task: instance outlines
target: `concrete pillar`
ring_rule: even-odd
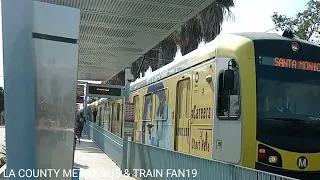
[[[73,129],[75,122],[75,111],[77,80],[78,50],[77,40],[79,35],[80,10],[31,0],[2,0],[3,36],[4,73],[6,118],[7,122],[6,128],[7,158],[7,176],[10,175],[9,171],[14,170],[15,176],[11,176],[7,179],[20,179],[18,169],[46,169],[50,168],[67,170],[72,169],[73,163]],[[71,179],[71,177],[62,177],[62,171],[58,176],[42,177],[36,179]],[[67,133],[66,140],[62,135]],[[67,123],[59,123],[67,119]]]
[[[2,18],[3,42],[3,55],[4,81],[5,93],[6,97],[4,101],[5,108],[6,130],[7,175],[9,175],[9,170],[13,170],[17,177],[8,177],[9,180],[19,179],[18,174],[18,169],[33,169],[36,167],[35,160],[36,155],[35,150],[35,97],[36,87],[34,86],[35,82],[35,63],[33,53],[34,52],[32,44],[33,18],[33,0],[1,0]]]

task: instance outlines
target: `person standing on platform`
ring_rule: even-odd
[[[84,125],[85,120],[83,114],[83,112],[80,112],[79,121],[79,136],[82,137],[82,133]]]
[[[93,115],[94,121],[92,122],[96,122],[97,111],[96,107],[93,111]]]
[[[80,139],[80,133],[79,126],[80,124],[78,120],[75,127],[75,146],[78,139],[79,146],[81,144]]]
[[[88,107],[87,112],[87,117],[88,121],[92,121],[91,115],[91,111]]]

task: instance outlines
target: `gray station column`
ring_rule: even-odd
[[[5,93],[5,103],[7,156],[7,177],[13,169],[15,176],[10,176],[9,179],[21,179],[21,173],[19,176],[19,170],[35,169],[61,169],[60,174],[48,176],[42,176],[36,179],[71,179],[71,177],[63,177],[62,170],[71,170],[73,166],[73,153],[77,78],[78,52],[78,46],[77,42],[79,34],[80,10],[78,9],[30,0],[2,0],[3,36],[4,71]],[[22,172],[22,176],[27,174]]]
[[[9,175],[9,171],[13,170],[16,176],[7,177],[11,180],[19,179],[18,172],[19,169],[35,169],[35,103],[35,68],[33,54],[32,38],[33,22],[33,0],[1,0],[2,16],[3,44],[3,56],[5,101],[4,102],[5,108],[6,130],[6,145],[7,167],[7,175]]]
[[[77,81],[78,53],[79,52],[77,43],[79,35],[80,14],[80,10],[78,9],[46,3],[34,1],[34,22],[32,35],[33,39],[34,53],[34,65],[36,68],[36,75],[35,73],[36,82],[34,86],[36,87],[35,106],[36,122],[35,120],[36,145],[36,167],[42,169],[59,169],[61,170],[57,177],[42,177],[37,179],[71,179],[71,177],[63,176],[62,170],[71,170],[73,166],[74,142],[74,134],[76,103]]]

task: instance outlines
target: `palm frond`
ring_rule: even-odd
[[[234,5],[234,4],[233,0],[216,0],[215,2],[210,5],[205,9],[199,13],[199,23],[201,26],[202,33],[202,37],[205,42],[208,42],[214,40],[215,38],[221,31],[223,21],[228,18],[233,18],[233,16],[230,10]]]
[[[210,5],[169,36],[149,51],[142,57],[133,62],[131,68],[131,72],[135,78],[139,77],[140,73],[144,73],[150,66],[154,70],[155,70],[162,66],[171,62],[175,56],[177,51],[179,45],[182,56],[198,48],[199,43],[202,41],[208,42],[213,40],[221,32],[221,28],[223,21],[230,19],[234,19],[231,9],[234,5],[234,0],[217,0]],[[124,82],[121,77],[111,81],[114,83],[119,81]],[[141,64],[140,72],[138,71]],[[115,76],[121,76],[119,74]],[[160,60],[162,63],[159,64]]]
[[[120,71],[117,75],[113,76],[112,78],[107,81],[103,82],[105,84],[115,85],[119,85],[124,86],[125,82],[125,73],[124,71]]]
[[[197,49],[198,46],[202,39],[202,36],[201,27],[197,16],[195,16],[184,25],[181,27],[181,31],[180,42],[179,44],[182,55],[184,55],[196,49]]]
[[[160,50],[160,57],[163,61],[164,58],[166,60],[162,62],[162,65],[165,65],[171,62],[174,58],[176,54],[177,50],[177,43],[179,42],[179,38],[180,38],[177,33],[173,33],[159,44]]]

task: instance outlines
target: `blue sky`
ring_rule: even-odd
[[[235,0],[235,8],[231,9],[235,18],[233,21],[228,21],[223,24],[222,29],[222,33],[239,32],[264,32],[273,28],[274,26],[270,16],[275,12],[278,12],[282,14],[285,14],[289,16],[294,16],[297,12],[305,9],[305,6],[308,0]],[[0,32],[1,36],[0,37],[0,82],[0,86],[3,86],[3,71],[2,38],[2,18],[0,18],[0,26],[1,24]],[[272,30],[271,33],[276,31]],[[1,4],[0,6],[0,12],[1,10]]]

